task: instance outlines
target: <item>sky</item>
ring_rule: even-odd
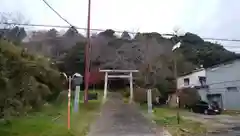
[[[184,30],[182,31],[195,33],[203,37],[219,38],[240,39],[240,1],[238,0],[92,0],[91,13],[91,28],[123,30],[138,32],[149,32],[172,33],[175,26]],[[17,13],[23,14],[26,20],[33,24],[67,25],[67,23],[60,19],[51,9],[46,6],[42,0],[0,0],[0,12]],[[74,25],[80,27],[87,27],[87,12],[88,0],[45,0],[66,19]],[[240,52],[240,43],[232,42],[223,43],[226,47],[226,48],[233,51]]]

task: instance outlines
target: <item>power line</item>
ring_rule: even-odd
[[[41,0],[55,13],[63,20],[71,26],[73,26],[71,23],[64,18],[51,6],[46,0]]]
[[[4,22],[0,22],[0,24],[11,25],[26,26],[41,27],[47,27],[62,28],[69,28],[69,26],[55,25],[51,25],[37,24],[20,23]],[[89,30],[96,31],[100,31],[98,32],[106,31],[106,29],[91,29]],[[79,27],[74,26],[74,28],[81,30],[87,30],[87,28]],[[125,31],[116,30],[114,30],[115,32],[120,33],[121,33]],[[136,34],[138,33],[127,31],[125,32],[127,32],[131,34]]]
[[[69,28],[69,26],[65,26],[55,25],[50,25],[38,24],[34,24],[20,23],[13,23],[5,22],[1,22],[0,24],[8,25],[12,25],[25,26],[31,26],[35,27],[33,26],[40,27],[49,27],[62,28]]]
[[[0,22],[0,24],[9,25],[27,26],[40,27],[47,27],[62,28],[69,28],[69,26],[56,25],[52,25],[36,24],[20,23]],[[223,41],[236,42],[240,42],[240,39],[236,39],[220,38],[203,38],[201,39],[208,40]],[[108,30],[106,29],[93,29],[93,28],[89,30],[93,31],[97,31],[100,32]],[[74,28],[81,30],[87,30],[87,28],[79,27],[74,26]],[[174,36],[174,34],[168,34],[164,33],[166,34],[160,34],[163,36]],[[112,29],[116,32],[119,33],[123,33],[124,31],[118,30]],[[130,34],[137,34],[138,32],[125,31],[125,32],[128,32]],[[223,46],[226,47],[228,46]]]

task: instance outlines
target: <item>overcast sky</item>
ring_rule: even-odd
[[[186,31],[195,33],[203,37],[227,38],[234,39],[240,39],[240,0],[92,0],[92,17],[91,27],[105,29],[109,28],[118,30],[122,30],[146,32],[150,32],[169,33],[173,31],[173,28],[177,26]],[[44,4],[42,0],[0,0],[0,12],[19,12],[24,15],[26,19],[35,24],[68,25],[63,21]],[[47,0],[61,15],[74,25],[81,27],[87,27],[87,4],[88,0]],[[223,43],[227,46],[240,46],[239,43],[232,42],[230,43]],[[230,48],[231,50],[240,51],[240,48]]]

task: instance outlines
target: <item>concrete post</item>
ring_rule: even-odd
[[[105,101],[107,97],[107,92],[108,78],[108,72],[105,72],[105,78],[104,91],[104,98],[103,96],[104,100]]]
[[[130,82],[130,103],[134,101],[133,100],[134,96],[132,95],[134,95],[133,92],[133,79],[132,72],[130,72],[130,80],[129,78]]]
[[[74,105],[74,112],[78,112],[79,106],[79,98],[80,90],[80,86],[76,86],[75,90],[75,94]]]
[[[147,92],[148,108],[148,113],[151,114],[152,114],[152,94],[151,89],[148,89]]]

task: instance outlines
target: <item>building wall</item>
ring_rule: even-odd
[[[215,68],[208,68],[206,71],[206,82],[208,86],[209,84],[208,94],[221,94],[222,98],[221,96],[223,107],[224,109],[231,110],[240,110],[240,65],[240,61],[238,60],[236,60],[229,64],[223,65],[221,65]],[[235,87],[238,89],[234,91],[229,91],[227,88],[230,87]]]
[[[207,93],[208,93],[206,89],[204,88],[200,88],[202,89],[198,89],[198,93],[200,96],[202,101],[206,101],[207,102],[208,101],[207,97]]]
[[[179,77],[177,80],[177,88],[179,89],[183,87],[184,85],[184,80],[185,78],[189,78],[189,86],[193,85],[196,86],[200,86],[201,84],[199,80],[199,76],[204,76],[205,78],[206,74],[206,72],[203,68],[202,70],[194,72],[190,74],[183,76]]]

